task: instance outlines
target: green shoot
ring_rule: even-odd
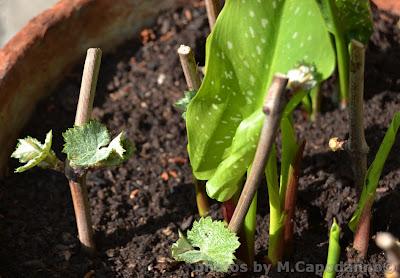
[[[339,262],[341,249],[339,239],[340,241],[340,228],[336,221],[336,219],[334,219],[330,230],[329,242],[328,253],[327,263],[323,276],[323,278],[335,278],[336,274],[335,267],[338,263]]]
[[[16,149],[10,157],[18,159],[20,163],[24,163],[26,164],[15,169],[15,173],[20,173],[37,166],[44,169],[49,169],[58,170],[62,167],[62,162],[56,157],[55,152],[51,149],[52,143],[52,131],[49,131],[46,136],[45,143],[41,144],[37,139],[30,137],[23,139],[19,139]]]
[[[371,217],[371,206],[374,201],[377,187],[385,162],[395,141],[398,130],[400,126],[400,112],[395,114],[380,146],[373,162],[368,169],[360,199],[355,212],[352,217],[349,223],[349,227],[355,234],[355,238],[353,246],[357,250],[363,255],[365,255],[367,251],[369,238],[369,225],[366,225],[368,229],[360,229],[367,223],[369,223]]]
[[[342,107],[346,107],[349,95],[348,89],[349,87],[349,52],[348,47],[351,40],[354,39],[366,44],[371,36],[373,29],[372,16],[369,1],[365,0],[351,1],[353,0],[322,0],[319,1],[322,13],[323,13],[328,31],[333,34],[335,41],[339,77],[340,95],[341,103]]]
[[[213,221],[210,216],[194,222],[192,229],[187,234],[187,238],[181,233],[179,233],[179,238],[177,242],[172,245],[172,255],[175,260],[179,261],[183,261],[187,263],[205,263],[211,270],[221,272],[227,272],[229,268],[233,263],[235,258],[234,253],[240,244],[236,235],[227,228],[223,221]]]

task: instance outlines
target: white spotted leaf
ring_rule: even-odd
[[[207,40],[205,77],[200,89],[189,105],[186,117],[189,156],[195,176],[201,180],[207,180],[207,194],[221,202],[231,198],[240,187],[240,181],[245,174],[253,159],[264,116],[261,110],[268,88],[274,74],[279,72],[286,73],[300,63],[314,65],[322,80],[332,75],[335,65],[335,54],[319,7],[315,0],[282,0],[260,1],[228,0],[220,14],[212,32]]]

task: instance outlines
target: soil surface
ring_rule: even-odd
[[[177,239],[178,229],[186,231],[198,216],[194,198],[194,189],[187,157],[185,124],[174,104],[182,95],[186,87],[175,50],[181,43],[187,44],[196,49],[196,58],[201,64],[204,60],[205,39],[209,30],[203,2],[194,1],[186,6],[160,15],[153,27],[142,31],[140,38],[127,42],[112,54],[103,57],[93,117],[106,124],[113,134],[125,129],[136,146],[136,155],[122,166],[111,169],[92,172],[88,175],[89,194],[98,253],[95,258],[87,258],[80,253],[71,198],[67,181],[61,174],[35,169],[22,174],[12,174],[0,183],[0,277],[182,277],[214,275],[195,271],[197,267],[174,262],[170,256],[170,246]],[[337,88],[333,79],[323,85],[322,112],[316,122],[309,122],[301,111],[296,112],[296,126],[299,135],[307,140],[300,181],[295,232],[294,255],[288,261],[292,267],[301,260],[300,268],[307,263],[324,265],[326,261],[329,229],[334,216],[343,230],[341,240],[343,262],[347,262],[346,249],[352,238],[346,226],[356,205],[349,160],[345,153],[331,153],[326,146],[332,136],[347,137],[347,112],[337,109],[334,98]],[[373,159],[386,130],[395,112],[400,110],[400,32],[397,18],[386,13],[374,11],[375,31],[368,46],[366,66],[365,104],[366,137],[370,150],[369,162]],[[46,132],[52,128],[55,139],[54,148],[61,158],[62,140],[61,133],[73,124],[83,65],[79,65],[50,97],[39,105],[32,120],[21,136],[30,135],[43,140]],[[383,172],[373,210],[372,235],[379,231],[389,231],[400,238],[400,155],[400,143],[397,139]],[[260,188],[256,251],[258,259],[267,251],[269,214],[266,187]],[[365,264],[372,267],[385,263],[384,255],[371,240],[369,252]],[[295,273],[259,272],[251,275],[259,277],[321,277],[318,269],[310,273]],[[383,272],[370,270],[366,273],[339,272],[338,277],[383,277]],[[218,204],[212,203],[212,217],[221,217]],[[16,161],[10,161],[10,170],[17,166]]]

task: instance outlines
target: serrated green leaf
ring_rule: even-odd
[[[185,91],[184,93],[184,97],[180,99],[175,103],[175,107],[183,111],[182,116],[183,119],[186,119],[186,114],[187,108],[189,104],[197,92],[198,91]]]
[[[222,202],[232,197],[238,189],[238,182],[244,175],[253,159],[262,123],[265,117],[261,110],[265,97],[273,75],[278,72],[286,73],[301,62],[315,65],[323,80],[332,74],[335,63],[335,58],[329,35],[326,31],[323,18],[319,8],[314,0],[258,1],[236,1],[228,0],[225,5],[210,36],[207,40],[206,51],[206,75],[199,91],[189,105],[187,113],[188,151],[195,176],[200,180],[207,180],[207,194]]]
[[[52,131],[50,130],[46,136],[45,143],[41,144],[39,140],[31,137],[27,137],[24,139],[19,139],[16,149],[10,157],[18,159],[20,163],[24,163],[26,164],[14,170],[19,173],[27,170],[36,166],[46,169],[50,168],[54,168],[59,161],[56,156],[53,150],[51,150],[52,140]]]
[[[240,244],[236,235],[227,228],[223,221],[213,221],[210,216],[194,222],[192,229],[187,234],[187,239],[181,234],[177,242],[172,247],[172,255],[175,260],[179,261],[183,261],[187,263],[203,263],[210,267],[212,270],[222,272],[227,272],[231,264],[233,264],[235,258],[234,253]]]
[[[400,126],[400,112],[395,114],[393,119],[389,127],[379,148],[374,160],[368,169],[360,199],[358,203],[357,208],[350,221],[349,224],[350,229],[354,232],[356,229],[365,206],[369,202],[374,200],[378,183],[385,163],[387,158],[396,139],[397,133]]]
[[[82,126],[76,126],[67,130],[63,135],[65,142],[63,152],[67,154],[67,157],[72,167],[104,167],[117,165],[128,159],[131,155],[133,151],[133,145],[127,140],[124,132],[122,132],[110,142],[110,136],[106,127],[100,123],[95,121],[92,121]]]

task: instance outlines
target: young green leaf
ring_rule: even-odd
[[[46,169],[52,168],[54,169],[61,163],[56,156],[54,152],[51,148],[52,142],[52,131],[50,130],[46,136],[45,143],[41,144],[37,139],[30,137],[23,139],[19,139],[16,149],[12,154],[11,157],[18,159],[20,163],[24,163],[26,164],[14,170],[19,173],[27,170],[36,166]]]
[[[177,242],[172,245],[172,255],[175,260],[179,261],[183,261],[187,263],[196,263],[200,262],[205,264],[215,271],[223,272],[227,272],[231,264],[233,264],[235,258],[234,253],[240,244],[236,235],[228,229],[223,221],[213,221],[210,216],[194,222],[192,229],[187,234],[187,240],[180,232],[180,236]]]
[[[196,177],[201,180],[207,180],[207,194],[222,202],[232,197],[239,188],[239,182],[246,172],[253,159],[262,123],[265,117],[261,110],[265,97],[273,75],[278,72],[287,72],[301,62],[315,65],[323,80],[331,75],[334,68],[335,58],[329,35],[324,27],[324,20],[317,4],[314,0],[258,1],[235,1],[229,0],[225,5],[211,34],[207,40],[206,51],[206,74],[200,89],[189,105],[187,113],[188,149],[193,170]],[[238,18],[242,19],[240,25],[235,22]]]
[[[67,157],[72,167],[99,167],[114,166],[119,164],[128,159],[131,155],[133,151],[133,147],[126,137],[124,132],[122,132],[110,142],[110,136],[106,127],[100,123],[95,121],[92,121],[82,126],[76,126],[67,130],[63,135],[65,142],[63,152],[67,154]]]
[[[340,226],[337,224],[336,219],[334,219],[330,230],[329,242],[328,253],[327,264],[323,274],[323,278],[335,278],[336,276],[335,266],[338,264],[340,256],[341,249],[339,241],[340,239]]]
[[[185,91],[184,93],[184,97],[180,99],[175,103],[175,107],[183,111],[182,115],[183,119],[186,119],[186,115],[187,107],[197,92],[198,91]]]
[[[380,146],[373,162],[370,166],[367,172],[362,193],[356,210],[351,219],[349,223],[350,229],[354,232],[357,227],[364,208],[367,203],[373,201],[375,197],[376,190],[383,167],[393,145],[396,139],[397,133],[400,126],[400,112],[395,114],[395,115],[388,129]]]

